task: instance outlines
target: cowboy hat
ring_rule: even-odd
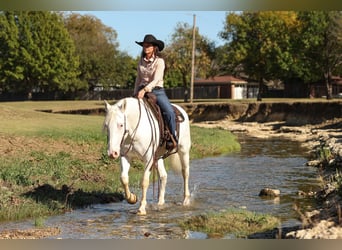
[[[158,47],[159,51],[162,51],[164,47],[164,42],[160,40],[157,40],[153,35],[149,34],[147,34],[146,36],[145,34],[144,40],[142,42],[138,42],[136,41],[137,44],[141,46],[143,46],[143,43],[150,43]]]

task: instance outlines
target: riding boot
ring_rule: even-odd
[[[166,149],[170,151],[171,151],[176,148],[178,147],[178,140],[177,136],[173,135],[172,134],[170,138],[166,143]]]

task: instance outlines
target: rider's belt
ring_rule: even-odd
[[[163,89],[163,87],[157,86],[153,88],[155,89],[153,90],[158,90]]]

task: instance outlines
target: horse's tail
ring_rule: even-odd
[[[181,174],[182,168],[181,160],[179,154],[177,153],[173,154],[172,154],[168,157],[170,164],[171,169],[177,174]]]
[[[168,157],[170,160],[171,169],[177,174],[182,173],[182,168],[186,172],[188,171],[190,162],[189,161],[191,144],[191,140],[189,120],[188,116],[184,109],[176,105],[173,105],[177,107],[180,112],[181,112],[184,119],[182,123],[180,123],[180,130],[179,135],[180,133],[178,149],[177,153],[172,154]]]

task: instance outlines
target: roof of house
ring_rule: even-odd
[[[214,83],[220,83],[222,84],[227,83],[231,84],[233,83],[246,84],[248,83],[244,80],[237,78],[234,77],[230,75],[227,75],[223,76],[216,76],[205,79],[195,79],[194,82],[197,83],[207,83],[205,84]]]
[[[342,85],[342,77],[338,76],[331,76],[331,83],[335,85]],[[323,78],[322,80],[320,80],[315,82],[309,83],[312,85],[325,85],[325,82]]]
[[[333,82],[334,82],[338,85],[342,85],[342,78],[339,76],[333,76],[331,77]]]

